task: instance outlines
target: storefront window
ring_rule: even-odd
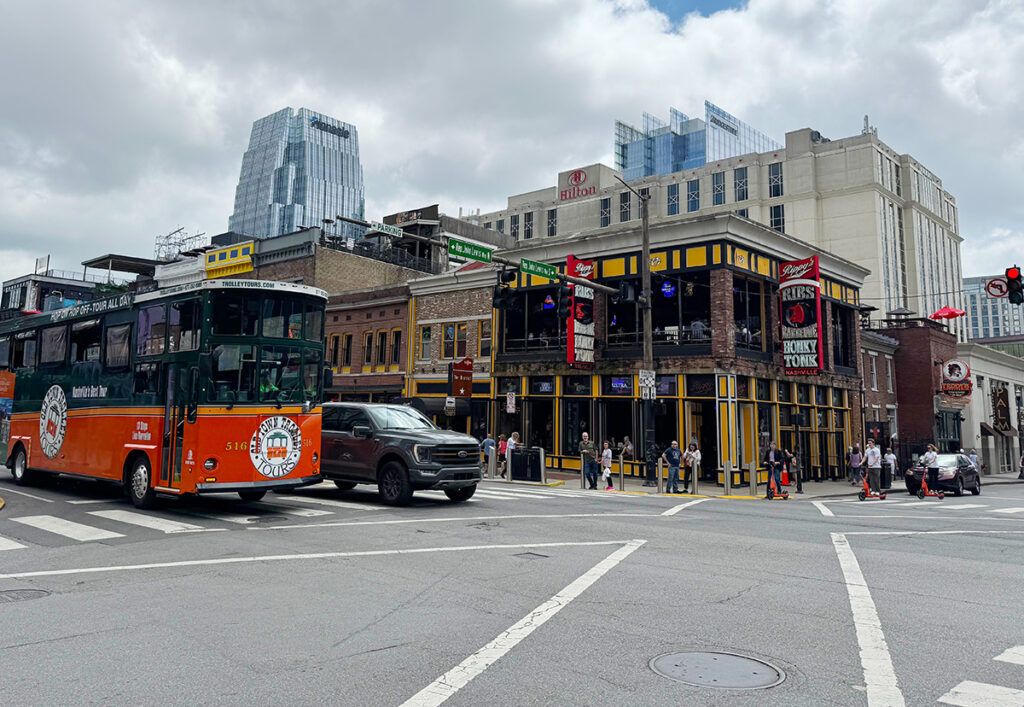
[[[828,406],[828,388],[821,386],[817,386],[815,389],[815,401],[818,406]]]
[[[781,402],[791,402],[792,398],[791,385],[788,381],[778,381],[778,400]]]
[[[656,378],[656,393],[658,397],[675,397],[677,394],[677,378],[673,375],[658,375]]]
[[[562,402],[563,408],[561,450],[563,455],[570,456],[575,456],[579,454],[579,443],[583,432],[592,432],[590,399],[583,399],[577,400],[567,399]]]
[[[589,376],[565,376],[562,378],[563,390],[563,395],[588,396],[592,395],[592,378]]]
[[[530,395],[554,395],[554,378],[549,376],[543,377],[534,377],[529,379],[530,391]]]
[[[798,384],[797,389],[798,403],[805,405],[810,404],[810,386],[807,384]]]
[[[736,343],[737,348],[755,351],[764,351],[763,320],[763,307],[764,297],[762,281],[743,278],[734,278],[733,292],[734,298],[734,316]]]
[[[510,392],[519,393],[520,391],[520,378],[516,377],[503,377],[498,379],[498,392],[504,395]]]
[[[658,275],[652,281],[652,322],[654,343],[672,345],[710,342],[710,277],[708,272]],[[612,347],[635,345],[642,343],[642,319],[639,302],[610,303],[608,310],[608,345]],[[633,292],[640,293],[640,278],[627,278],[616,283],[626,283]]]
[[[549,350],[553,352],[564,349],[566,345],[565,332],[565,321],[557,317],[557,292],[554,286],[514,292],[512,307],[503,312],[505,322],[503,348],[504,352],[539,351]]]
[[[737,376],[736,383],[737,397],[740,399],[750,399],[750,390],[749,381],[750,379],[745,376]]]
[[[771,401],[771,384],[769,380],[763,379],[757,379],[756,384],[756,396],[758,400],[767,401]]]
[[[715,397],[715,378],[713,375],[701,374],[695,375],[686,375],[686,393],[688,397]]]
[[[613,396],[631,396],[633,391],[633,376],[602,376],[602,394]]]

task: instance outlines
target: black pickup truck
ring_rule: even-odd
[[[441,489],[453,502],[462,502],[472,497],[481,478],[480,444],[472,436],[440,429],[416,410],[402,405],[362,403],[327,403],[323,405],[321,474],[342,489],[350,489],[359,484],[376,484],[382,501],[394,505],[408,504],[415,490]]]

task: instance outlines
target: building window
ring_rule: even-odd
[[[488,230],[490,230],[492,226],[492,222],[484,222],[483,225],[484,228]]]
[[[769,164],[769,197],[780,197],[784,195],[783,174],[781,162]]]
[[[600,201],[600,227],[606,227],[610,225],[611,219],[610,211],[611,209],[610,205],[611,201],[610,197],[608,198],[602,198]]]
[[[422,360],[429,360],[431,357],[431,326],[419,326],[418,341],[418,358]]]
[[[498,219],[496,222],[496,230],[500,233],[504,233],[504,227],[505,223],[504,219]]]
[[[444,325],[443,336],[443,359],[462,358],[466,356],[467,330],[467,324],[463,323],[449,323]]]
[[[388,332],[378,332],[377,337],[377,355],[376,360],[378,365],[384,365],[387,361],[387,348]]]
[[[524,214],[524,239],[532,239],[533,235],[534,213],[532,212],[528,212]]]
[[[887,355],[885,361],[886,359],[887,393],[894,393],[893,366],[893,359]]]
[[[785,231],[784,205],[775,205],[770,207],[770,220],[769,227],[781,233]]]
[[[734,169],[734,201],[743,201],[749,199],[748,180],[748,167]]]
[[[738,209],[736,212],[737,215],[744,218],[749,218],[749,211],[746,207],[742,209]]]
[[[547,236],[552,237],[556,235],[557,231],[557,209],[549,209],[547,212]]]
[[[625,222],[630,220],[631,210],[631,192],[624,192],[620,194],[619,202],[620,222]]]
[[[400,330],[392,330],[391,345],[391,363],[398,366],[401,362],[401,346],[402,334]]]
[[[878,391],[877,376],[877,355],[873,355],[869,353],[869,366],[871,385],[871,391]]]
[[[833,354],[833,362],[836,367],[857,367],[857,354],[853,351],[854,333],[854,325],[853,312],[850,308],[842,306],[836,303],[831,303],[832,324],[831,331],[831,342]]]
[[[712,195],[713,205],[723,205],[725,202],[725,173],[723,172],[712,173]]]
[[[345,334],[343,337],[343,344],[342,351],[343,349],[342,365],[347,367],[352,365],[352,352],[353,334]]]
[[[481,320],[478,324],[478,358],[487,358],[491,356],[492,336],[492,322],[489,320]]]
[[[514,239],[518,240],[519,236],[519,215],[510,215],[510,234]]]
[[[364,365],[371,365],[373,361],[373,333],[367,332],[364,337],[364,357],[363,361]]]
[[[763,351],[764,334],[763,319],[763,281],[740,278],[735,278],[733,287],[734,297],[734,318],[736,345],[738,349],[744,349],[754,351]]]
[[[687,183],[687,212],[693,212],[698,211],[700,207],[700,189],[699,180],[689,180]]]
[[[339,347],[340,341],[338,335],[333,335],[330,337],[329,352],[329,363],[332,368],[336,368],[339,364]]]
[[[672,183],[667,186],[667,215],[677,215],[679,212],[679,187],[678,183]]]

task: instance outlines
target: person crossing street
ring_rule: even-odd
[[[873,439],[868,439],[865,454],[865,461],[867,468],[867,475],[869,487],[873,493],[879,494],[881,490],[881,478],[882,456],[881,451],[877,448]]]

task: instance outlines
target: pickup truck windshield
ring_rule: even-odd
[[[430,421],[417,411],[411,408],[403,406],[388,406],[384,407],[370,407],[368,410],[375,424],[382,429],[437,429]]]

